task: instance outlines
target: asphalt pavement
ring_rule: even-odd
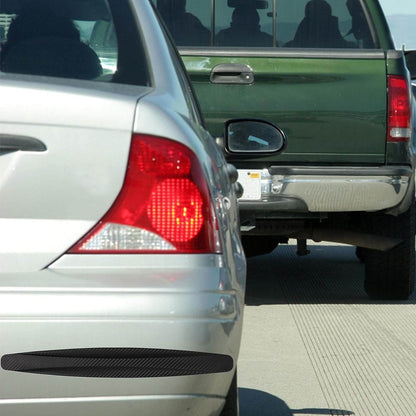
[[[281,245],[271,254],[248,259],[248,276],[243,336],[238,366],[240,405],[240,416],[344,415],[377,416],[416,415],[416,296],[405,302],[375,302],[368,299],[363,289],[364,267],[355,256],[354,247],[321,243],[308,246],[312,254],[304,257],[296,256],[296,245]]]

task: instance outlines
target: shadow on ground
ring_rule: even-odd
[[[262,391],[258,390],[243,388],[239,388],[240,408],[240,416],[295,416],[299,415],[334,416],[344,416],[355,415],[351,411],[339,409],[318,409],[314,408],[300,409],[290,409],[285,402],[277,397]]]
[[[403,303],[416,304],[416,298],[414,293],[407,302],[382,302],[370,300],[364,291],[364,264],[357,259],[354,247],[318,244],[309,246],[310,254],[306,256],[296,256],[296,245],[280,245],[272,253],[265,255],[248,258],[246,304],[253,306],[272,304],[300,304],[317,303],[324,304],[328,303],[341,304],[345,303],[364,304],[370,303],[391,304]]]

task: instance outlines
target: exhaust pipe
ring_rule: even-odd
[[[316,242],[326,241],[331,242],[336,242],[356,246],[372,249],[383,251],[387,251],[395,247],[403,241],[401,238],[389,237],[384,236],[353,231],[349,230],[320,227],[315,227],[297,232],[293,238],[302,239],[310,239]]]

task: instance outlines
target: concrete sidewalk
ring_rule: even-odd
[[[240,416],[342,415],[379,416],[416,415],[416,296],[406,302],[374,302],[369,300],[363,291],[364,267],[356,258],[354,247],[318,244],[310,246],[311,255],[298,258],[295,245],[280,246],[270,255],[249,259],[248,283],[243,338],[239,362]]]

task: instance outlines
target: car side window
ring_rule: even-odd
[[[0,35],[2,35],[0,60],[0,70],[5,73],[48,76],[53,77],[144,85],[149,84],[147,65],[141,45],[137,28],[125,1],[109,0],[100,0],[82,3],[76,0],[66,1],[64,9],[59,2],[52,0],[33,0],[29,2],[15,2],[15,6],[11,8],[9,2],[6,7],[0,1]],[[140,56],[140,59],[131,59],[131,55]],[[129,38],[128,42],[121,41]]]
[[[248,47],[316,48],[376,48],[361,0],[221,0],[214,0],[201,3],[199,0],[154,0],[177,46]]]
[[[272,47],[274,45],[273,40],[273,1],[247,1],[231,0],[227,1],[216,1],[215,22],[215,45],[220,46]]]
[[[156,5],[158,10],[171,34],[177,46],[208,46],[211,42],[211,5],[209,1],[204,2],[192,0],[188,0],[188,5],[186,0],[152,0]]]
[[[348,0],[344,2],[332,0],[306,0],[293,2],[278,0],[278,10],[276,26],[276,33],[279,45],[283,47],[306,48],[374,48],[374,44],[368,24],[360,0]]]

